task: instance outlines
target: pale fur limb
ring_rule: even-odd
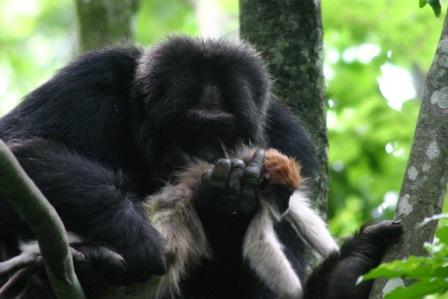
[[[322,256],[326,257],[333,252],[339,250],[338,246],[328,231],[326,224],[316,212],[309,207],[308,200],[303,191],[296,190],[291,197],[289,203],[289,207],[286,213],[283,217],[290,222],[292,226],[308,243],[312,247]]]
[[[281,154],[276,150],[271,149],[266,151],[266,158],[264,162],[264,177],[271,184],[279,184],[296,190],[289,199],[288,208],[283,214],[278,209],[275,200],[268,198],[260,198],[261,209],[250,224],[243,245],[243,255],[260,278],[281,298],[302,298],[303,293],[301,281],[283,251],[283,245],[276,235],[273,222],[285,219],[304,240],[321,255],[325,257],[338,248],[327,228],[325,223],[317,213],[310,208],[304,192],[299,189],[302,182],[300,174],[300,165],[293,159]],[[246,153],[251,151],[246,149]]]
[[[260,210],[251,222],[246,233],[243,245],[243,255],[260,278],[277,294],[283,299],[293,299],[301,298],[303,293],[302,286],[299,278],[283,251],[283,246],[278,239],[274,229],[273,221],[266,203],[262,201]]]
[[[153,225],[163,237],[165,242],[165,248],[168,259],[168,270],[166,274],[160,277],[154,294],[154,298],[176,298],[180,293],[180,283],[183,277],[187,274],[189,269],[199,264],[202,259],[211,257],[207,241],[203,227],[193,205],[193,191],[195,187],[199,185],[200,176],[208,166],[204,163],[200,163],[179,175],[179,183],[175,185],[167,185],[158,193],[147,198],[145,205],[148,217]]]

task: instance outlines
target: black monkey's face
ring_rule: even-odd
[[[203,151],[209,154],[222,147],[231,148],[242,143],[262,144],[264,120],[268,103],[270,99],[270,90],[271,80],[263,62],[254,49],[243,43],[233,43],[220,40],[202,40],[183,37],[176,37],[168,40],[160,45],[148,50],[142,57],[136,74],[136,95],[142,102],[140,111],[143,122],[141,134],[146,138],[156,139],[158,145],[181,147],[185,152],[200,156]]]

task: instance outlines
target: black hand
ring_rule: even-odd
[[[354,236],[351,240],[347,240],[341,250],[341,255],[352,255],[354,251],[359,255],[365,256],[373,260],[376,264],[380,262],[385,249],[393,242],[397,240],[401,235],[403,231],[403,228],[400,221],[392,221],[389,220],[369,225],[365,225],[358,234]]]
[[[93,243],[71,243],[72,253],[77,275],[81,280],[83,284],[83,288],[95,288],[102,284],[122,285],[125,279],[125,275],[127,268],[126,263],[121,255],[106,247]]]
[[[263,150],[257,150],[252,159],[247,166],[242,160],[234,159],[235,160],[223,159],[219,160],[212,169],[203,175],[203,181],[194,201],[199,214],[204,213],[212,214],[220,219],[230,217],[247,217],[251,218],[255,212],[258,205],[257,194],[257,189],[262,170],[262,166],[265,154]]]
[[[118,286],[125,285],[131,285],[148,281],[152,275],[162,275],[166,270],[165,261],[162,252],[162,243],[158,236],[149,231],[146,236],[142,236],[136,241],[131,244],[115,244],[119,249],[114,250],[94,243],[76,243],[69,245],[80,253],[82,258],[74,258],[77,272],[83,281],[89,286],[97,287],[102,284],[110,284]],[[120,245],[124,245],[120,249]]]
[[[378,265],[381,261],[384,251],[389,245],[400,237],[403,231],[403,227],[399,221],[383,221],[372,225],[365,226],[353,237],[349,239],[342,245],[340,253],[333,253],[314,271],[307,281],[305,288],[304,299],[310,299],[319,298],[328,299],[333,298],[356,299],[367,299],[372,285],[372,281],[357,283],[359,277]]]
[[[121,247],[117,252],[122,255],[126,263],[127,267],[126,279],[123,284],[127,285],[145,282],[153,275],[161,275],[165,273],[166,269],[166,262],[163,250],[163,243],[159,234],[149,223],[139,222],[139,228],[135,227],[134,236],[128,236],[127,241],[131,239],[135,240],[128,244],[122,243],[116,245]]]

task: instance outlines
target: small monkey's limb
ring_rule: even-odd
[[[267,150],[263,164],[259,186],[260,208],[248,227],[244,240],[243,247],[243,255],[257,275],[272,290],[282,298],[300,298],[302,295],[302,284],[292,265],[283,251],[283,245],[278,237],[274,228],[274,223],[280,220],[285,212],[289,207],[289,201],[292,194],[300,185],[301,180],[300,173],[300,166],[292,159],[273,149]]]
[[[300,189],[303,180],[300,174],[301,167],[295,160],[284,155],[274,149],[269,149],[266,153],[266,157],[264,162],[263,177],[264,182],[261,186],[260,193],[270,209],[270,213],[278,221],[281,219],[288,221],[297,233],[313,248],[321,255],[325,257],[338,249],[338,247],[328,231],[326,224],[318,214],[309,206],[308,199],[305,192]]]
[[[180,293],[180,283],[183,278],[192,268],[200,263],[203,259],[207,259],[210,255],[207,240],[201,223],[193,205],[193,190],[200,184],[201,176],[209,166],[207,163],[200,163],[179,174],[179,180],[178,184],[165,186],[159,193],[152,195],[146,199],[145,207],[148,217],[152,224],[163,237],[164,245],[164,253],[166,257],[168,266],[167,271],[160,279],[154,294],[154,298],[176,298]]]

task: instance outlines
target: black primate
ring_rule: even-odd
[[[28,95],[20,105],[0,120],[0,136],[12,150],[25,170],[56,209],[68,230],[77,234],[87,241],[106,245],[124,257],[127,271],[122,279],[114,278],[114,283],[129,285],[167,272],[170,258],[165,255],[164,240],[148,219],[142,204],[175,178],[174,174],[196,160],[218,163],[215,168],[221,180],[247,180],[245,166],[231,165],[230,170],[221,175],[228,162],[221,160],[244,144],[257,148],[274,148],[298,160],[302,166],[302,176],[312,176],[316,161],[310,141],[302,126],[282,104],[271,99],[271,79],[262,60],[248,44],[175,37],[145,51],[137,47],[113,48],[88,53],[76,59],[46,83]],[[196,196],[195,206],[211,248],[212,258],[200,262],[183,287],[185,298],[274,298],[279,297],[252,270],[241,257],[243,235],[258,209],[254,184],[238,184],[238,197],[226,183],[210,186],[206,180]],[[341,254],[335,253],[311,276],[310,283],[304,287],[304,298],[365,298],[357,295],[354,282],[358,276],[377,264],[388,241],[399,235],[401,226],[391,223],[381,223],[372,229],[362,232],[343,247]],[[306,263],[303,254],[305,242],[288,223],[280,219],[275,225],[275,231],[284,246],[283,250],[297,276],[304,282]],[[6,257],[16,254],[14,243],[18,238],[31,238],[30,232],[4,200],[0,199],[0,237]],[[341,285],[348,286],[342,292]]]

